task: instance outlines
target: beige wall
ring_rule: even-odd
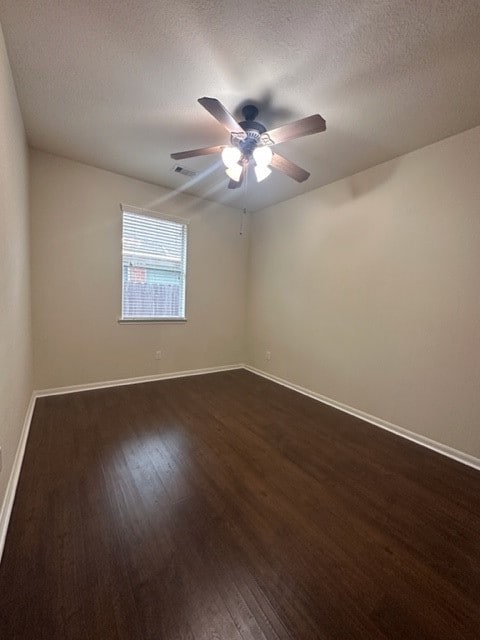
[[[248,361],[255,366],[331,398],[480,458],[480,131],[479,127],[255,214],[252,220],[248,315]],[[265,350],[271,350],[271,362],[265,360]]]
[[[4,501],[6,490],[32,389],[31,378],[32,371],[29,284],[28,182],[27,150],[22,120],[12,79],[2,33],[0,28],[0,446],[2,450],[3,468],[0,474],[0,508]]]
[[[184,195],[177,195],[166,189],[37,151],[32,151],[30,156],[32,237],[32,293],[35,354],[35,388],[40,389],[238,363],[243,361],[247,242],[240,234],[241,213],[236,210]],[[191,219],[188,232],[187,323],[118,324],[121,296],[121,225],[120,202]],[[154,360],[154,352],[160,348],[164,354],[161,360]]]
[[[480,270],[480,128],[477,128],[252,215],[250,258],[247,266],[247,241],[239,235],[240,212],[37,151],[31,152],[32,274],[36,389],[236,363],[243,361],[341,402],[475,456],[480,456],[480,357],[480,333],[478,281]],[[191,218],[189,233],[188,324],[119,325],[120,291],[120,217],[118,203],[122,202]],[[244,316],[247,308],[247,347],[244,351]],[[157,362],[152,354],[162,348],[164,358]],[[265,361],[265,350],[271,351],[271,361]]]

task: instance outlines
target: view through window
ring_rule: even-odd
[[[185,319],[185,289],[187,228],[185,224],[144,214],[135,213],[123,210],[122,250],[122,320],[144,320]]]

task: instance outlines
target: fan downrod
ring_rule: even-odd
[[[258,109],[255,105],[249,104],[245,105],[242,109],[242,113],[244,117],[245,121],[249,122],[250,121],[254,121],[258,114]]]

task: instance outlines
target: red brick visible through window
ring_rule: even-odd
[[[143,267],[139,267],[129,266],[128,278],[129,282],[145,284],[146,282],[146,269]]]

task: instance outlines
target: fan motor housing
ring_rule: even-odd
[[[248,157],[252,154],[260,139],[260,133],[255,130],[247,130],[246,133],[247,134],[244,139],[239,141],[238,145],[244,155],[244,156]]]
[[[245,120],[239,123],[248,136],[237,144],[245,156],[249,157],[259,142],[261,134],[265,133],[267,130],[265,126],[255,120],[258,114],[258,108],[254,105],[250,104],[243,107],[242,112]]]

